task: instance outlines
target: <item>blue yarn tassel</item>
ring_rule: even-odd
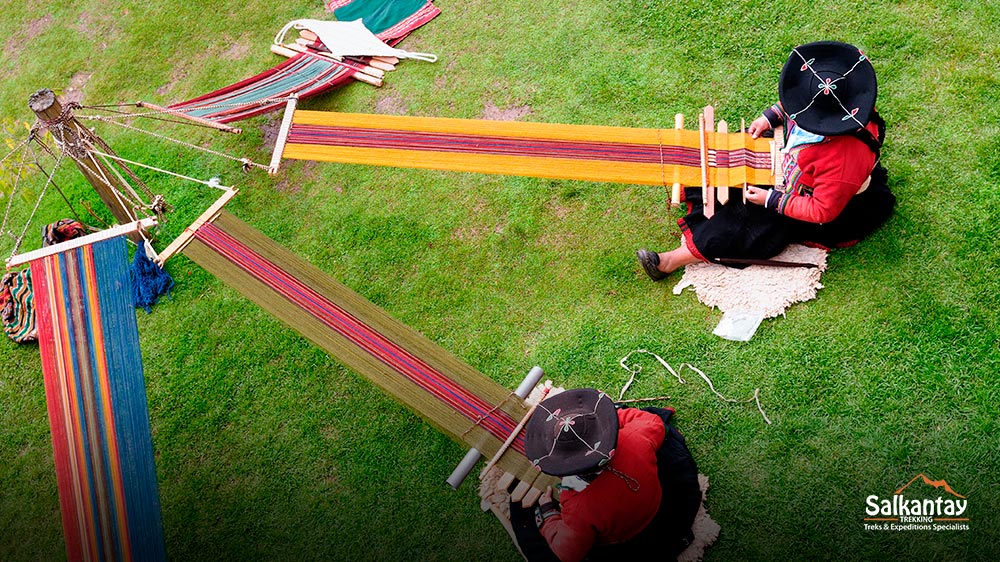
[[[130,274],[134,304],[135,306],[144,308],[147,313],[151,313],[151,306],[156,303],[160,296],[165,294],[169,297],[169,293],[174,284],[172,277],[149,257],[146,251],[146,243],[144,242],[136,250],[133,262],[130,268]]]

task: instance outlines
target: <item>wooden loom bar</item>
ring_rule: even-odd
[[[8,258],[6,262],[8,269],[42,258],[119,236],[131,234],[151,228],[157,224],[156,217],[149,217],[121,225],[115,225],[105,230],[21,254]]]
[[[286,104],[282,122],[279,131],[268,170],[269,175],[274,175],[278,172],[281,158],[288,136],[298,99],[297,95],[293,94]]]
[[[746,197],[748,182],[744,181],[743,185],[742,194],[742,202],[745,206],[746,202]],[[741,125],[740,132],[746,135],[746,127],[745,120],[741,118]],[[748,148],[746,144],[746,140],[748,137],[744,136],[744,148]],[[772,151],[772,172],[773,170],[773,153]]]
[[[385,74],[384,70],[371,65],[366,62],[355,57],[347,57],[331,53],[328,49],[322,48],[317,48],[316,45],[302,39],[297,39],[295,43],[283,45],[286,47],[297,52],[306,52],[340,62],[374,78],[381,80]]]
[[[539,404],[537,402],[530,407],[528,411],[494,455],[484,466],[480,474],[480,479],[496,464],[500,457],[504,454],[527,423]],[[545,399],[552,387],[551,381],[547,381],[542,390],[538,401],[540,402]]]
[[[396,69],[396,65],[400,60],[395,57],[368,57],[370,60],[366,62],[359,57],[344,57],[344,58],[379,69],[386,72],[390,72]],[[307,29],[299,29],[299,36],[307,42],[305,46],[319,51],[330,52],[320,40],[318,35]],[[297,39],[295,42],[301,44]]]
[[[226,204],[231,199],[238,193],[238,189],[226,189],[223,194],[211,205],[188,227],[163,250],[155,259],[156,263],[162,267],[168,259],[178,252],[183,250],[185,246],[189,243],[197,231],[201,226],[214,220],[218,215]]]
[[[309,52],[343,62],[345,61],[353,63],[360,66],[360,71],[380,79],[384,77],[387,65],[383,63],[373,61],[369,62],[357,57],[336,55],[320,43],[303,38],[297,38],[294,44],[284,44],[285,47],[300,52]],[[394,66],[388,70],[395,70]]]
[[[714,139],[714,133],[715,123],[713,106],[709,105],[703,109],[704,119],[704,133],[703,137],[704,141],[704,156],[703,165],[710,170],[716,169],[713,162],[715,154],[711,147]],[[704,175],[702,188],[703,192],[703,213],[706,219],[710,219],[714,216],[715,208],[715,189],[712,188],[718,183],[713,182],[707,173]]]
[[[678,206],[681,200],[681,184],[679,181],[675,181],[672,186],[671,195],[671,205]],[[678,112],[675,116],[675,130],[683,130],[684,126],[684,115]]]
[[[470,448],[467,453],[453,471],[446,481],[456,491],[483,455],[476,448]],[[544,374],[544,371],[538,366],[534,366],[525,377],[515,390],[512,395],[524,400],[536,385]]]
[[[331,55],[327,55],[296,45],[283,45],[271,44],[270,49],[273,53],[290,58],[299,53],[327,60],[353,71],[352,77],[359,81],[378,87],[383,85],[382,79],[368,74],[353,65],[351,65],[338,58]]]
[[[729,201],[729,190],[728,167],[717,165],[716,167],[719,178],[717,181],[718,186],[716,189],[716,200],[719,204],[724,205]],[[716,140],[717,144],[725,143],[725,146],[720,146],[721,151],[729,153],[729,147],[728,142],[730,138],[729,134],[727,121],[719,120],[717,128],[719,135]],[[720,151],[716,151],[716,161],[718,164]]]
[[[703,113],[699,115],[699,135],[701,143],[699,152],[701,164],[701,185],[702,193],[703,213],[706,218],[711,218],[714,210],[708,208],[709,195],[708,168],[708,144],[705,115]]]

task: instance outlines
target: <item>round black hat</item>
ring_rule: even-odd
[[[845,134],[865,126],[871,118],[877,95],[877,82],[874,70],[868,57],[854,45],[833,41],[820,41],[799,46],[793,49],[782,70],[779,82],[779,98],[785,111],[798,126],[812,133],[823,135],[834,135]]]
[[[564,476],[587,473],[597,469],[610,461],[615,451],[619,429],[617,412],[613,402],[605,393],[589,388],[583,388],[564,391],[540,402],[529,420],[525,430],[526,455],[539,470],[554,476]]]

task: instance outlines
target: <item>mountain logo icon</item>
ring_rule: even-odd
[[[865,529],[877,531],[905,531],[909,530],[926,531],[964,531],[970,529],[968,512],[969,501],[965,496],[956,492],[945,479],[935,480],[921,473],[912,478],[888,497],[881,497],[875,493],[865,498]]]
[[[900,495],[909,487],[919,479],[923,481],[924,484],[931,486],[936,489],[941,489],[945,492],[953,496],[964,500],[966,496],[956,493],[945,480],[932,480],[922,473],[914,477],[906,484],[897,490],[895,491],[895,495]]]

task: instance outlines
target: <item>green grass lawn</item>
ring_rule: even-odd
[[[832,253],[818,299],[792,306],[784,317],[766,321],[747,344],[723,340],[711,334],[722,315],[700,304],[692,293],[671,294],[679,273],[659,285],[648,281],[635,260],[636,247],[672,248],[679,232],[664,188],[288,161],[276,178],[134,132],[94,124],[121,155],[202,179],[217,176],[242,190],[229,210],[506,387],[513,388],[534,364],[561,387],[597,386],[615,394],[629,377],[617,361],[633,349],[648,348],[674,365],[688,362],[706,372],[724,395],[745,399],[758,388],[769,426],[752,404],[723,404],[690,372],[683,386],[647,356],[631,397],[667,395],[702,472],[710,477],[709,512],[723,530],[705,560],[995,560],[1000,558],[1000,348],[1000,225],[1000,49],[995,41],[1000,5],[991,0],[832,1],[522,1],[440,0],[441,14],[399,46],[440,55],[436,64],[405,60],[380,89],[357,83],[300,104],[309,109],[470,118],[498,109],[526,121],[672,128],[674,115],[714,104],[718,118],[749,121],[776,98],[777,75],[792,45],[822,39],[850,41],[870,55],[880,78],[878,107],[890,126],[883,156],[899,206],[888,224],[858,247]],[[496,518],[481,511],[473,481],[454,492],[443,482],[465,451],[369,383],[308,343],[181,255],[167,265],[177,284],[171,298],[138,317],[168,555],[171,560],[520,560]],[[65,94],[82,87],[84,104],[145,101],[168,105],[260,72],[280,60],[267,49],[274,32],[291,19],[325,17],[321,1],[82,2],[3,2],[0,117],[23,138],[28,95],[43,87]],[[65,553],[38,349],[2,340],[0,350],[0,560],[60,560]],[[863,529],[867,495],[889,495],[919,473],[946,481],[968,500],[968,532],[876,532]],[[246,120],[238,137],[163,122],[141,125],[215,150],[265,163],[271,158],[263,137],[279,115]],[[215,195],[203,186],[142,171],[143,178],[176,207],[163,236],[172,239]],[[71,166],[55,176],[77,212],[95,198]],[[65,201],[52,191],[44,199],[29,232],[70,213]],[[37,174],[10,208],[19,232],[43,183]],[[5,258],[13,247],[6,235],[0,243]]]

